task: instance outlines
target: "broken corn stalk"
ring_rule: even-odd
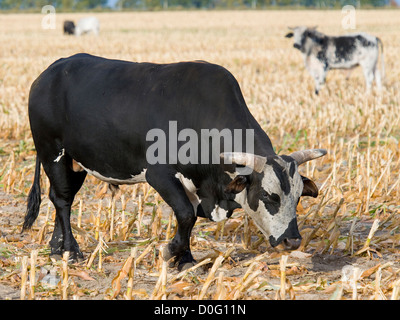
[[[127,287],[126,296],[126,300],[132,300],[132,293],[134,276],[136,269],[136,263],[137,247],[135,247],[131,249],[131,254],[130,256],[132,260],[130,269],[128,275],[129,277]]]
[[[62,300],[66,300],[68,299],[68,295],[67,291],[68,287],[68,265],[69,255],[69,251],[67,251],[63,253],[62,262],[62,285],[61,283],[62,291]]]
[[[366,251],[369,253],[370,248],[370,244],[373,237],[375,233],[379,226],[379,219],[375,219],[371,228],[369,234],[365,243],[362,249],[361,249],[354,255],[358,255]]]
[[[36,275],[36,263],[38,252],[37,248],[36,250],[31,250],[30,265],[30,294],[29,298],[32,300],[36,299],[35,298],[35,293]]]
[[[224,259],[224,256],[221,255],[217,257],[212,267],[204,284],[202,288],[198,297],[198,300],[202,300],[205,296],[206,293],[209,286],[213,280],[216,272],[222,263]]]
[[[27,268],[28,262],[28,258],[29,257],[25,256],[22,258],[21,273],[21,289],[20,298],[21,300],[25,300],[26,294],[26,285],[28,272]]]
[[[286,267],[287,263],[288,255],[282,255],[280,262],[280,277],[281,281],[280,292],[280,296],[281,300],[285,300],[286,290]]]

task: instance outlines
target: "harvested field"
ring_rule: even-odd
[[[284,37],[288,25],[318,25],[319,30],[328,34],[343,34],[341,11],[221,11],[96,13],[101,25],[100,36],[71,37],[62,35],[63,20],[77,20],[86,14],[57,14],[57,30],[42,30],[40,14],[2,14],[0,20],[0,195],[0,299],[137,299],[241,299],[245,300],[306,299],[378,299],[400,299],[400,74],[399,55],[400,49],[399,10],[361,11],[356,12],[356,29],[380,37],[384,45],[386,73],[383,91],[366,94],[362,69],[356,69],[347,81],[342,71],[330,71],[319,96],[313,94],[314,81],[305,69],[300,52],[292,48],[292,41]],[[35,164],[35,152],[28,121],[27,102],[31,83],[52,61],[79,52],[85,52],[106,57],[134,61],[167,62],[204,60],[225,66],[237,78],[249,108],[269,136],[279,155],[312,147],[328,149],[328,155],[301,167],[301,173],[315,181],[321,191],[317,198],[302,198],[298,206],[298,219],[303,241],[299,250],[289,253],[275,252],[243,210],[238,210],[228,221],[217,223],[199,218],[192,233],[192,252],[199,265],[180,273],[162,261],[158,250],[174,236],[175,220],[172,211],[148,184],[121,187],[121,191],[113,200],[107,185],[89,176],[76,196],[71,217],[75,236],[86,259],[80,263],[68,264],[50,259],[48,243],[53,229],[55,209],[48,199],[49,183],[42,170],[42,203],[40,214],[31,231],[20,234],[26,207],[26,198],[32,183]]]

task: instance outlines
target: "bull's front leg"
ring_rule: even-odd
[[[173,210],[177,219],[178,227],[175,237],[170,241],[163,253],[165,261],[174,258],[173,263],[178,265],[178,269],[181,270],[191,267],[196,263],[190,251],[190,235],[197,218],[194,211],[193,206],[188,198],[184,189],[179,179],[175,177],[176,171],[166,165],[157,165],[148,168],[146,172],[146,180],[160,195],[164,200]]]

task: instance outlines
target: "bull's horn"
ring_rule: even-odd
[[[307,150],[293,152],[293,153],[289,155],[297,162],[298,166],[299,165],[306,162],[323,156],[327,154],[327,150],[323,149],[309,149]]]
[[[226,152],[220,154],[220,158],[226,160],[226,163],[232,163],[245,166],[252,168],[256,172],[260,173],[262,172],[267,160],[266,157],[264,157],[248,153],[236,152]]]

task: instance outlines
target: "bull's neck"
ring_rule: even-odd
[[[248,110],[245,114],[239,115],[241,114],[236,115],[236,121],[233,122],[232,119],[226,124],[227,128],[241,129],[245,134],[247,129],[252,129],[254,134],[254,154],[262,156],[268,156],[275,155],[271,141],[266,133]],[[242,136],[242,142],[246,141],[245,135]],[[246,149],[244,143],[242,150],[244,153]]]

